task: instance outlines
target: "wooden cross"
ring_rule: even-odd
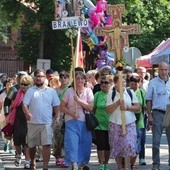
[[[113,22],[112,26],[99,27],[95,28],[95,32],[97,36],[107,36],[108,51],[110,52],[114,52],[116,57],[116,61],[118,61],[122,58],[123,54],[123,48],[128,45],[128,35],[133,34],[139,34],[140,32],[140,26],[138,25],[122,25],[122,14],[123,14],[125,10],[125,6],[123,5],[109,5],[107,9],[107,13],[111,15],[112,15],[113,21]],[[120,100],[122,100],[124,99],[123,90],[124,87],[122,86],[123,80],[123,78],[122,71],[118,71],[119,77],[119,86]],[[122,128],[122,132],[125,136],[126,132],[126,128],[125,123],[126,123],[125,116],[125,111],[121,111]]]
[[[113,23],[112,26],[98,27],[95,28],[95,32],[97,36],[103,36],[107,35],[108,36],[107,41],[108,47],[108,51],[113,52],[116,54],[116,60],[120,60],[122,55],[122,49],[126,46],[128,46],[128,35],[135,34],[139,34],[140,32],[140,26],[138,25],[122,25],[122,15],[124,12],[125,6],[123,5],[109,5],[107,11],[108,14],[112,15],[113,19]]]

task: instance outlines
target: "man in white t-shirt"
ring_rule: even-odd
[[[50,146],[52,143],[52,114],[54,110],[56,121],[56,123],[59,123],[60,116],[58,111],[58,107],[60,103],[60,101],[57,94],[55,90],[49,87],[45,84],[46,76],[45,71],[40,69],[41,70],[36,70],[34,73],[34,77],[35,85],[27,90],[27,91],[24,97],[23,104],[23,108],[25,115],[27,119],[28,127],[27,142],[30,152],[31,166],[32,170],[36,168],[35,162],[35,158],[36,146],[42,145],[43,149],[43,170],[47,170],[50,157]]]

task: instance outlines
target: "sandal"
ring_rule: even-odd
[[[136,170],[137,168],[136,164],[135,166],[134,164],[132,167],[131,165],[131,170]]]
[[[63,164],[58,165],[59,168],[68,168],[68,166],[64,164],[64,161]]]
[[[14,161],[15,166],[19,167],[21,163],[21,157],[20,156],[16,156],[15,163]]]

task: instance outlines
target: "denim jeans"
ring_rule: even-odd
[[[138,155],[141,151],[141,145],[143,134],[143,128],[138,129],[138,127],[136,131],[137,131],[137,141],[136,148],[136,152]]]
[[[162,126],[165,114],[162,113],[158,111],[153,111],[153,122],[152,131],[153,135],[152,142],[152,155],[153,165],[158,165],[159,167],[160,163],[160,144],[161,138],[164,128],[163,126]],[[170,127],[169,127],[165,129],[166,133],[167,140],[168,142],[168,146],[170,146]],[[168,160],[170,166],[170,156]],[[168,149],[169,153],[170,153],[170,148]]]
[[[147,116],[145,113],[144,118],[144,128],[142,128],[140,129],[141,133],[140,131],[141,139],[141,150],[139,154],[139,159],[145,159],[145,148],[146,138],[146,134],[147,120]]]

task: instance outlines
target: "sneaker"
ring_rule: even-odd
[[[36,157],[36,162],[43,162],[43,159],[39,157],[37,159]]]
[[[85,164],[84,164],[80,166],[79,165],[78,170],[90,170],[89,166]]]
[[[58,158],[57,160],[56,158],[56,165],[59,165],[63,164],[64,160],[62,158]]]
[[[19,167],[21,163],[21,157],[17,156],[14,163],[15,165],[15,166]]]
[[[152,170],[160,170],[159,167],[159,165],[155,164],[154,166],[153,164]]]
[[[14,154],[15,154],[15,150],[13,149],[9,149],[9,153]]]
[[[105,170],[105,165],[104,164],[100,164],[99,166],[99,170]]]
[[[72,169],[70,170],[78,170],[78,166],[76,169],[76,167],[72,167]]]
[[[83,167],[83,170],[90,170],[89,166],[85,164]]]
[[[145,161],[146,160],[142,158],[140,159],[139,160],[139,164],[142,165],[146,165]]]
[[[5,143],[4,145],[4,149],[3,147],[4,152],[9,152],[9,144]]]
[[[105,164],[104,170],[110,170],[109,165],[107,164]]]
[[[31,165],[30,167],[30,162],[25,162],[24,169],[30,169]]]

